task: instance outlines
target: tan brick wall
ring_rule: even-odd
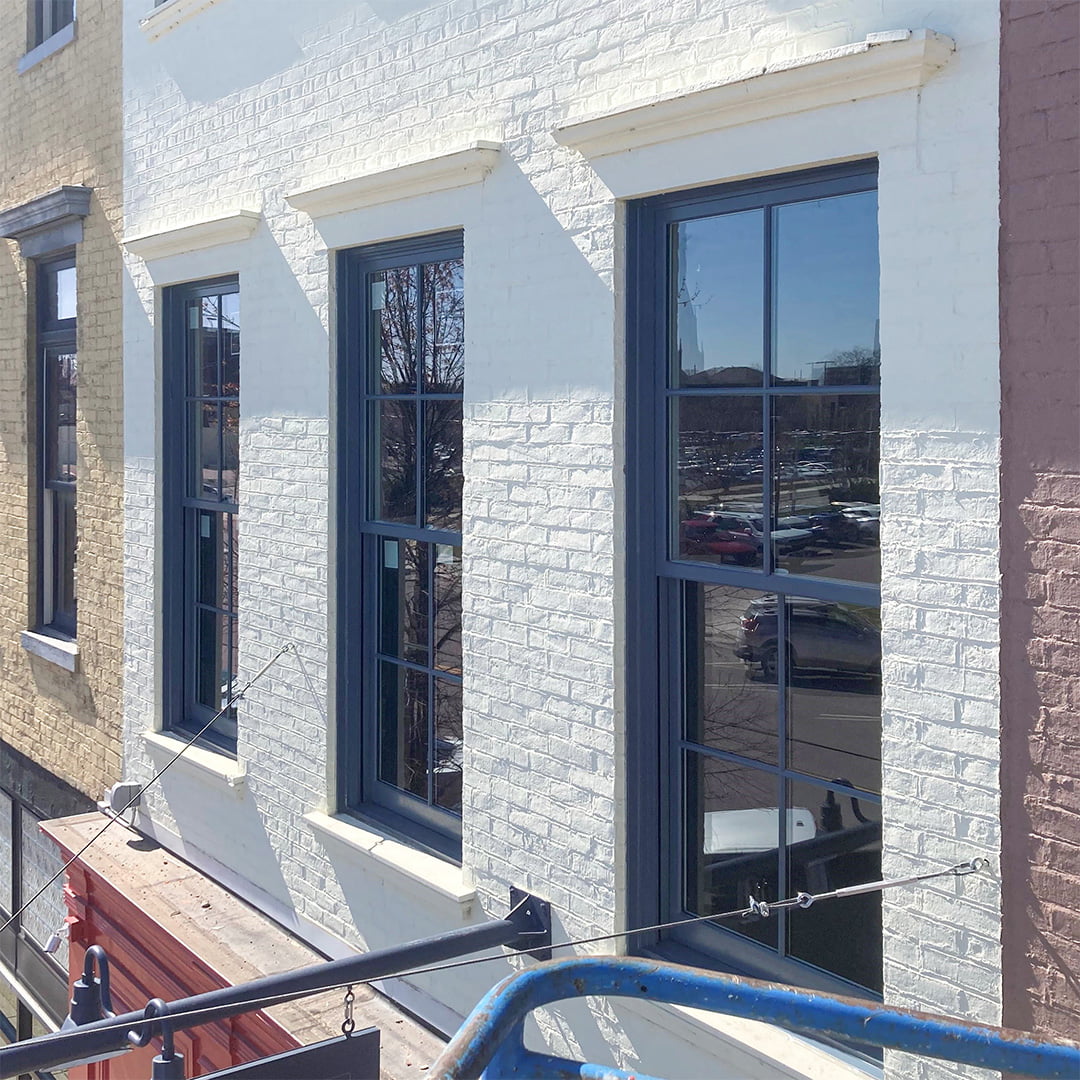
[[[63,184],[86,185],[94,192],[82,243],[77,247],[79,380],[77,405],[78,475],[78,670],[73,674],[22,650],[19,633],[32,625],[36,587],[33,523],[36,514],[32,386],[32,274],[14,241],[0,240],[0,738],[94,798],[119,777],[122,633],[122,496],[123,492],[121,258],[118,242],[121,217],[121,3],[117,0],[79,0],[75,41],[20,75],[16,65],[26,50],[26,0],[6,0],[0,7],[0,209],[19,204]]]

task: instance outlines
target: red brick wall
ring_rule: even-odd
[[[1002,574],[1002,828],[1004,1022],[1010,1026],[1075,1038],[1080,1030],[1080,332],[1078,254],[1080,250],[1080,0],[1001,0],[1001,177]]]

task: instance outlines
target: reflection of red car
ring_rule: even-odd
[[[725,557],[743,565],[753,563],[758,557],[758,546],[750,535],[722,529],[713,523],[698,519],[681,522],[680,551],[681,557],[698,558],[716,556]]]

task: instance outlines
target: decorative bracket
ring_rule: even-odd
[[[551,960],[551,928],[550,903],[517,888],[510,887],[510,910],[505,919],[512,923],[517,930],[518,936],[515,941],[508,943],[507,947],[519,951],[528,951],[536,960]]]

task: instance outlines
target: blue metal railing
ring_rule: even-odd
[[[892,1049],[1047,1080],[1076,1080],[1080,1075],[1080,1045],[1045,1041],[1006,1029],[681,966],[637,958],[591,957],[552,961],[515,974],[502,981],[484,997],[433,1066],[430,1080],[505,1080],[512,1077],[549,1078],[575,1077],[584,1080],[652,1080],[641,1073],[569,1060],[526,1050],[523,1039],[525,1017],[533,1010],[563,999],[585,996],[613,996],[683,1005],[771,1023],[803,1034]]]

